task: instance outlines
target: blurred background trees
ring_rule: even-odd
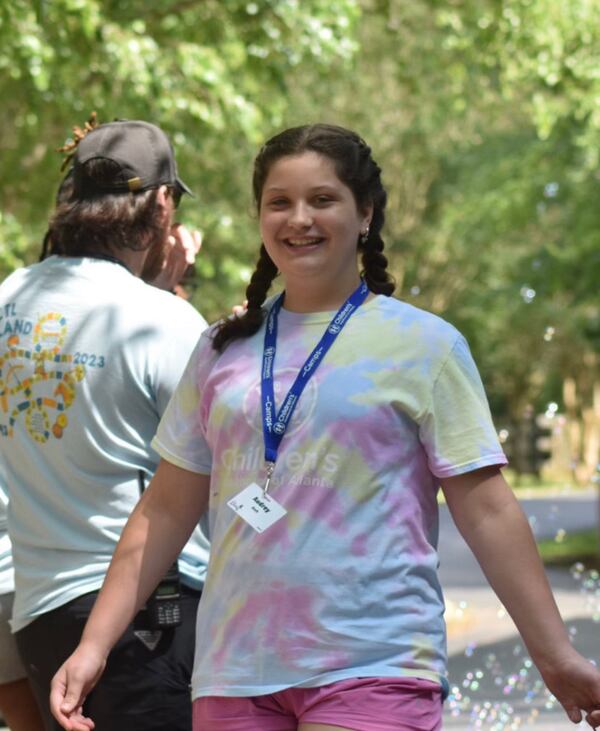
[[[203,229],[205,240],[192,301],[212,320],[240,301],[257,252],[258,237],[249,188],[252,158],[263,139],[285,126],[319,120],[355,127],[372,146],[390,192],[386,240],[400,298],[442,314],[467,335],[483,375],[497,423],[510,433],[524,414],[546,412],[565,445],[555,469],[584,483],[595,474],[600,442],[600,205],[600,0],[345,0],[153,0],[0,0],[0,275],[36,259],[60,174],[61,156],[54,150],[96,109],[100,121],[138,117],[156,122],[172,134],[181,173],[197,194],[182,207],[182,217]]]

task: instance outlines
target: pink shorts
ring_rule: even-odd
[[[207,696],[196,699],[193,704],[193,731],[296,731],[299,723],[328,724],[358,731],[440,731],[442,721],[442,690],[440,685],[430,681],[414,678],[358,678],[339,682],[316,688],[291,688],[264,696],[242,697]]]

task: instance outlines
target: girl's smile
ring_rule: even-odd
[[[372,210],[360,211],[351,190],[337,176],[334,163],[328,158],[311,151],[296,155],[282,157],[272,165],[264,185],[260,206],[260,227],[263,241],[269,255],[284,278],[286,289],[286,308],[290,307],[297,291],[319,290],[326,295],[327,303],[323,300],[323,306],[329,307],[342,301],[358,284],[357,248],[359,237],[370,221]]]
[[[323,239],[319,238],[315,238],[301,239],[296,238],[292,239],[285,239],[285,243],[293,247],[303,247],[314,246],[320,243]]]

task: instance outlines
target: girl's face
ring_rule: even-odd
[[[260,231],[266,250],[288,285],[292,282],[316,278],[339,286],[340,291],[358,284],[357,246],[360,233],[365,230],[372,216],[372,206],[363,212],[358,209],[352,192],[337,176],[333,161],[322,155],[311,151],[296,155],[282,157],[273,164],[265,181],[260,202]]]

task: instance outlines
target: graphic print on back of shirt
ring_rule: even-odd
[[[86,377],[86,366],[101,368],[105,365],[105,356],[82,352],[64,353],[63,348],[68,330],[67,319],[57,312],[48,312],[40,316],[36,321],[18,316],[15,303],[8,303],[4,308],[0,318],[0,427],[0,436],[13,437],[15,424],[21,418],[30,437],[41,444],[46,442],[52,437],[60,439],[69,423],[67,412],[76,399],[77,385]]]

